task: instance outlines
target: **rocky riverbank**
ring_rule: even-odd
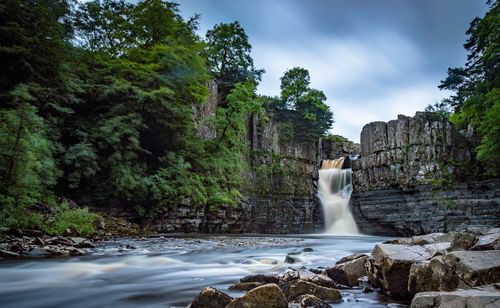
[[[135,236],[149,232],[140,229],[138,225],[129,222],[122,218],[118,218],[103,214],[95,227],[96,233],[90,237],[83,236],[75,229],[69,228],[60,235],[56,236],[45,234],[39,230],[25,230],[14,228],[0,228],[0,260],[9,259],[43,258],[80,256],[89,254],[95,246],[94,242],[119,236]]]
[[[191,308],[210,307],[216,308],[229,307],[326,307],[343,301],[342,290],[351,288],[360,289],[366,293],[376,291],[391,298],[405,302],[416,308],[431,307],[500,307],[500,227],[477,234],[462,232],[436,233],[419,236],[390,240],[375,246],[370,256],[362,254],[356,254],[343,258],[331,267],[322,269],[306,268],[297,269],[291,268],[282,275],[274,273],[245,276],[231,286],[229,290],[237,290],[246,292],[242,297],[234,298],[220,291],[210,287],[203,289],[190,305]],[[288,262],[292,263],[293,258],[287,255]]]

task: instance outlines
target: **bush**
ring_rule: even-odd
[[[94,213],[90,213],[87,208],[79,208],[71,209],[66,202],[62,202],[56,209],[53,215],[49,221],[45,226],[43,231],[49,234],[54,235],[62,234],[65,230],[70,229],[76,230],[80,234],[84,236],[89,236],[95,232],[94,224],[98,220],[100,216]]]

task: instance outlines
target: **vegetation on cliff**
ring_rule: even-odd
[[[133,209],[144,217],[151,217],[166,207],[173,206],[186,199],[198,205],[238,204],[242,196],[243,155],[245,150],[245,125],[249,115],[262,113],[265,99],[255,93],[263,70],[254,68],[248,37],[239,23],[219,24],[208,32],[205,41],[196,34],[199,15],[186,20],[182,18],[177,4],[160,0],[144,0],[134,4],[120,0],[97,0],[81,3],[64,0],[37,1],[7,0],[0,4],[0,60],[3,66],[0,76],[0,215],[2,225],[42,227],[48,219],[75,217],[73,212],[60,197],[68,198],[83,204],[101,205],[116,204]],[[332,123],[323,92],[306,87],[289,111],[293,116],[294,125],[303,125],[295,131],[313,136],[322,135]],[[217,138],[207,140],[197,136],[193,116],[193,106],[203,104],[207,97],[210,78],[217,82],[221,97],[213,124],[217,131]],[[41,204],[48,205],[56,210],[49,218],[35,214],[30,210]],[[85,221],[84,225],[96,217],[79,210],[77,221]],[[57,233],[61,229],[53,223],[50,232]],[[314,122],[322,123],[319,130]]]
[[[489,0],[490,10],[483,18],[475,18],[471,23],[467,32],[468,38],[464,46],[468,53],[467,61],[463,67],[449,69],[447,78],[441,82],[440,88],[450,90],[456,93],[437,108],[444,111],[449,105],[454,111],[450,118],[453,123],[459,127],[465,128],[470,125],[481,135],[481,142],[477,150],[477,158],[487,166],[487,175],[500,175],[500,64],[500,2]]]

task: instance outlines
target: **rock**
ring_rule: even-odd
[[[252,290],[243,296],[232,301],[225,308],[259,308],[263,307],[274,308],[284,308],[288,307],[288,303],[286,298],[281,289],[276,284],[273,283],[269,284],[263,285]]]
[[[249,291],[253,289],[262,285],[264,284],[260,282],[246,282],[244,283],[236,283],[230,286],[229,289],[229,290],[236,291]]]
[[[435,257],[428,261],[415,262],[411,267],[408,283],[408,289],[411,294],[428,291],[453,291],[459,288],[466,289],[500,281],[500,251],[461,251],[451,252],[444,256]]]
[[[69,239],[73,242],[73,246],[77,248],[94,248],[95,246],[93,243],[88,240],[84,238],[78,237],[73,237]]]
[[[424,261],[419,261],[412,264],[410,270],[408,282],[408,290],[411,295],[413,295],[419,292],[432,291],[439,290],[437,285],[433,282],[432,275],[433,273],[429,263],[432,261],[426,260]]]
[[[423,247],[429,251],[431,255],[431,256],[444,255],[448,251],[451,249],[451,243],[449,242],[443,242],[439,243],[436,243],[423,245]]]
[[[366,255],[364,254],[354,254],[341,258],[338,262],[337,260],[336,265],[344,263],[350,261],[352,261],[359,258],[366,257]]]
[[[500,228],[496,228],[489,231],[485,235],[479,236],[477,241],[471,249],[472,250],[500,250]]]
[[[18,253],[6,250],[0,250],[0,257],[5,258],[16,258],[20,256]]]
[[[253,275],[247,275],[240,279],[241,284],[242,283],[257,282],[263,284],[273,283],[278,284],[280,280],[280,278],[275,274],[257,274]]]
[[[450,250],[455,251],[467,250],[474,246],[474,245],[477,240],[476,236],[474,234],[463,232],[450,232],[451,237],[452,237]]]
[[[223,308],[227,306],[233,299],[233,298],[226,294],[214,288],[206,287],[197,295],[191,304],[189,308]]]
[[[288,308],[329,308],[330,306],[325,302],[317,297],[313,295],[306,294],[304,295],[298,296],[296,299],[289,303]]]
[[[453,269],[452,271],[457,277],[458,288],[471,288],[469,287],[484,285],[500,281],[500,250],[493,250],[491,251],[457,251],[447,254],[443,259],[445,264],[449,267]]]
[[[500,292],[490,291],[479,289],[470,289],[468,290],[460,290],[449,292],[426,292],[418,293],[413,299],[411,305],[412,308],[461,308],[500,307]]]
[[[303,252],[310,252],[314,251],[313,248],[309,247],[305,247],[302,251]]]
[[[41,247],[35,246],[36,247],[32,247],[27,253],[28,256],[31,257],[46,257],[51,255],[54,254],[52,249],[49,249],[46,245],[45,247]]]
[[[375,264],[378,270],[377,277],[385,294],[392,297],[406,298],[410,296],[408,289],[408,282],[411,266],[414,262],[429,259],[431,256],[429,252],[424,248],[420,246],[411,246],[388,244],[377,244],[372,253]]]
[[[380,275],[378,267],[373,258],[374,257],[369,257],[369,258],[365,264],[365,267],[367,275],[368,280],[372,286],[379,288],[381,287],[380,281],[379,279]]]
[[[289,253],[285,258],[284,262],[286,263],[293,264],[301,261],[300,258],[297,257],[295,253]]]
[[[337,265],[326,270],[327,275],[334,281],[339,284],[352,287],[357,285],[359,278],[366,275],[366,270],[365,265],[369,256],[363,255],[356,258],[354,258],[350,261],[346,261]]]
[[[288,270],[283,276],[283,281],[288,282],[301,279],[302,280],[310,282],[320,286],[331,288],[336,288],[337,284],[333,280],[327,276],[322,274],[317,274],[312,272],[308,270]]]
[[[299,296],[307,294],[315,296],[325,301],[330,302],[341,302],[342,298],[340,291],[336,289],[320,286],[311,282],[299,279],[291,282],[287,290],[287,295],[288,299],[293,300]]]

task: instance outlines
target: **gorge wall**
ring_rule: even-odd
[[[477,231],[490,226],[497,226],[500,221],[500,179],[480,180],[481,166],[474,160],[477,141],[470,131],[458,131],[447,121],[432,113],[417,112],[415,117],[398,116],[397,120],[386,122],[374,122],[366,125],[361,132],[361,157],[353,163],[353,174],[354,192],[351,199],[351,209],[361,231],[368,234],[393,235],[408,235],[459,230]]]

